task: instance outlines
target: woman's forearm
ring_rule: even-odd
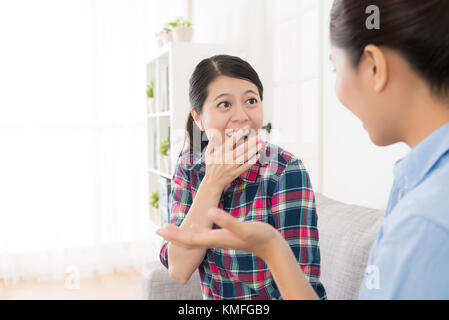
[[[194,199],[190,209],[180,228],[190,232],[190,226],[192,223],[211,229],[213,224],[207,214],[208,210],[213,207],[217,207],[221,197],[222,191],[213,181],[209,181],[207,177],[205,177],[202,182]],[[203,260],[207,249],[186,249],[169,243],[167,249],[169,272],[171,277],[178,283],[185,284],[199,265]]]
[[[270,269],[277,286],[279,288],[282,298],[286,300],[313,300],[318,299],[318,297],[299,266],[297,261],[289,245],[279,233],[279,235],[273,243],[269,246],[267,246],[267,251],[265,261]]]

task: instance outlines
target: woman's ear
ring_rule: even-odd
[[[379,93],[383,91],[388,81],[389,76],[388,71],[388,64],[386,56],[382,50],[378,46],[372,45],[367,45],[364,50],[364,54],[367,60],[367,63],[370,69],[370,75],[372,76],[374,87],[375,92]]]
[[[191,109],[191,115],[197,126],[201,131],[205,131],[204,127],[201,120],[200,115],[193,109]]]

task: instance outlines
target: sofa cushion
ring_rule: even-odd
[[[333,200],[321,194],[316,193],[316,198],[318,221],[319,239],[321,259],[321,280],[326,290],[328,299],[343,299],[347,300],[352,299],[357,299],[359,290],[364,277],[364,274],[371,248],[375,240],[384,215],[383,211],[347,204]]]
[[[161,263],[160,261],[152,261],[145,263],[142,269],[142,300],[202,300],[202,296],[198,271],[195,271],[189,281],[184,285],[180,285],[170,278],[168,271]]]

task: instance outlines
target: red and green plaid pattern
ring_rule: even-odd
[[[224,192],[218,206],[240,220],[251,221],[263,221],[275,227],[289,244],[297,259],[299,265],[320,298],[326,299],[325,289],[320,281],[320,254],[318,240],[317,218],[314,195],[308,174],[301,161],[286,151],[271,144],[265,144],[259,161],[246,172],[232,182],[230,188]],[[207,250],[205,257],[199,268],[203,299],[282,299],[268,267],[263,260],[252,254],[242,251],[213,248]],[[191,153],[183,156],[176,168],[172,182],[172,191],[170,197],[170,222],[179,226],[188,212],[205,173],[205,165],[202,157]],[[167,251],[167,242],[164,242],[160,254],[161,263],[168,268]]]

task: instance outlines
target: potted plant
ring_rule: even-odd
[[[160,208],[159,207],[159,195],[158,191],[155,191],[151,193],[150,198],[150,206],[151,206],[156,209]]]
[[[146,94],[147,96],[147,101],[148,113],[153,113],[155,112],[154,93],[154,81],[152,80],[147,86]]]
[[[193,34],[192,29],[192,25],[190,21],[181,17],[180,17],[175,21],[169,22],[168,24],[171,28],[173,35],[173,40],[176,42],[191,42]]]
[[[153,219],[155,220],[153,221],[158,221],[158,215],[159,209],[158,211],[159,205],[159,195],[158,191],[155,191],[150,194],[150,218]]]
[[[167,139],[164,139],[160,142],[160,146],[159,151],[162,157],[162,163],[164,163],[166,171],[167,170],[170,174],[171,170],[170,166],[169,149],[169,142],[168,137]]]
[[[159,48],[163,47],[164,43],[163,36],[163,31],[162,31],[155,33],[155,34],[157,46],[157,48]]]

